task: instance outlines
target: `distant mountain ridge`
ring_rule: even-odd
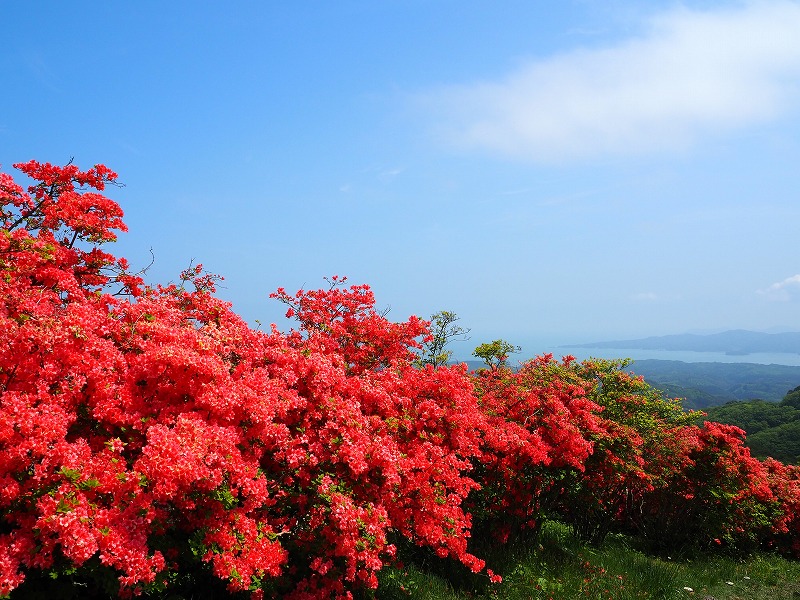
[[[702,409],[725,404],[732,401],[746,401],[756,399],[772,402],[779,402],[787,393],[800,385],[800,366],[768,365],[751,363],[687,362],[671,360],[644,359],[634,361],[626,370],[634,374],[643,376],[648,383],[663,392],[667,397],[684,399],[683,406],[688,409]],[[464,361],[472,371],[486,366],[482,361]]]
[[[731,330],[720,333],[707,335],[685,334],[649,337],[640,339],[607,341],[581,344],[573,344],[563,347],[586,348],[597,348],[711,352],[723,352],[730,355],[745,355],[755,353],[781,353],[800,354],[800,332],[767,333],[744,330]]]

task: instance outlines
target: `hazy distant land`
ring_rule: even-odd
[[[800,385],[800,366],[768,365],[750,363],[688,362],[661,360],[636,360],[628,369],[638,375],[642,375],[650,384],[664,392],[667,396],[685,398],[684,404],[686,408],[700,409],[723,404],[736,400],[760,399],[775,402],[780,401],[787,392]]]
[[[770,365],[751,363],[691,362],[648,359],[634,361],[626,370],[644,377],[646,381],[669,397],[684,398],[684,407],[688,409],[702,409],[735,401],[758,399],[774,402],[780,401],[787,392],[800,385],[800,366]],[[484,366],[480,361],[463,361],[473,370]]]
[[[743,330],[733,330],[709,335],[686,334],[649,337],[640,339],[607,341],[570,345],[564,347],[583,348],[597,348],[708,352],[721,352],[731,355],[746,355],[756,353],[781,353],[800,354],[800,332],[780,333],[766,333]]]
[[[689,334],[651,337],[641,339],[608,341],[562,346],[568,348],[619,350],[619,358],[625,358],[627,350],[690,352],[711,352],[708,362],[686,362],[678,360],[636,359],[627,370],[645,378],[650,384],[664,392],[667,396],[684,398],[685,408],[701,409],[724,404],[728,402],[758,399],[774,402],[780,401],[788,391],[800,385],[800,367],[781,364],[759,364],[755,362],[717,362],[712,355],[746,356],[750,354],[800,354],[800,333],[764,333],[740,330],[707,335]],[[482,363],[475,361],[466,361],[471,369],[479,368]]]
[[[774,364],[703,362],[684,362],[672,360],[636,360],[629,368],[669,396],[686,398],[684,403],[687,408],[705,408],[736,400],[760,399],[777,402],[789,391],[800,384],[800,367]],[[650,337],[641,339],[608,341],[570,345],[575,348],[681,351],[722,353],[733,356],[744,356],[757,353],[800,354],[800,332],[780,333],[766,333],[743,330],[732,330],[709,335],[687,334]]]

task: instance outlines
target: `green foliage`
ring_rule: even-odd
[[[636,373],[643,376],[652,385],[662,390],[668,396],[685,398],[685,406],[694,409],[703,409],[735,400],[750,400],[755,398],[778,402],[783,398],[787,390],[795,387],[800,379],[800,366],[767,365],[748,363],[688,363],[677,361],[651,360],[640,360],[633,363],[632,368]]]
[[[760,458],[771,457],[786,464],[800,464],[800,418],[790,422],[760,431],[752,436],[748,436],[747,443],[754,455]]]
[[[496,585],[487,584],[478,590],[462,587],[456,578],[443,576],[412,565],[381,571],[381,582],[375,598],[379,600],[449,600],[484,599],[523,600],[573,600],[581,598],[624,600],[665,600],[712,597],[719,600],[789,600],[800,596],[800,563],[765,553],[756,553],[744,559],[710,554],[696,554],[689,559],[657,558],[642,552],[631,538],[614,533],[599,547],[587,545],[575,539],[567,526],[556,522],[546,522],[536,543],[506,546],[489,565],[503,576],[503,582]]]
[[[790,422],[800,418],[800,410],[781,404],[759,400],[745,401],[734,401],[718,407],[709,408],[705,419],[737,426],[746,431],[749,438],[758,433]]]
[[[577,536],[598,544],[612,531],[626,527],[626,516],[636,511],[642,496],[661,475],[658,457],[664,453],[675,430],[689,425],[694,415],[683,410],[680,400],[666,397],[640,377],[634,376],[626,370],[631,361],[626,359],[611,360],[591,359],[586,361],[566,363],[561,378],[576,383],[585,389],[586,397],[598,406],[602,425],[600,429],[588,432],[593,445],[592,454],[586,459],[585,468],[572,473],[560,500],[560,514],[573,528]]]
[[[490,343],[485,343],[478,346],[473,352],[473,356],[483,359],[488,368],[500,368],[506,366],[509,354],[521,352],[521,347],[514,345],[507,341],[502,339],[498,339]]]
[[[591,390],[589,396],[591,400],[604,407],[602,416],[615,422],[633,427],[640,433],[661,431],[665,428],[685,425],[691,422],[692,415],[685,412],[681,400],[667,395],[641,377],[629,375],[627,368],[634,362],[629,359],[592,359],[578,364],[582,377],[596,381],[597,385]]]
[[[721,406],[708,409],[706,419],[741,427],[747,434],[746,443],[754,456],[762,459],[771,457],[784,463],[797,464],[800,460],[800,386],[788,392],[780,403],[766,402],[762,400],[754,400],[747,402],[731,402]]]
[[[453,341],[462,341],[467,340],[470,329],[461,327],[455,323],[460,319],[455,312],[441,311],[431,316],[430,336],[429,340],[424,342],[418,362],[420,366],[431,365],[435,367],[446,365],[452,357],[453,352],[446,347]]]
[[[781,406],[787,406],[795,408],[800,410],[800,385],[788,392],[781,402]]]

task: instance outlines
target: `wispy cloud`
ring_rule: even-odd
[[[632,300],[639,302],[651,302],[655,301],[659,299],[659,297],[656,293],[652,292],[642,292],[633,295]]]
[[[378,173],[378,177],[380,181],[386,182],[390,181],[394,179],[406,170],[402,167],[396,167],[382,170]]]
[[[789,301],[796,298],[800,298],[800,274],[798,274],[787,278],[780,282],[774,283],[765,289],[758,291],[758,294],[766,296],[769,299],[779,301]]]
[[[764,0],[704,11],[680,8],[657,14],[644,23],[642,35],[602,49],[584,49],[531,62],[500,81],[445,87],[423,96],[436,115],[439,132],[445,141],[462,148],[487,150],[502,155],[542,162],[560,162],[606,155],[632,155],[683,149],[710,132],[721,132],[767,121],[794,109],[800,85],[800,3],[787,0]]]

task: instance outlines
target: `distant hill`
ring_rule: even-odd
[[[653,350],[711,352],[722,352],[732,355],[745,355],[755,353],[783,353],[800,354],[800,332],[778,333],[766,333],[743,330],[733,330],[715,334],[705,335],[691,334],[671,335],[629,340],[619,340],[570,345],[565,347]]]
[[[686,409],[704,409],[734,401],[758,399],[770,402],[780,402],[787,392],[800,385],[800,366],[768,365],[749,363],[689,362],[649,359],[634,361],[627,370],[644,377],[646,381],[669,397],[683,398]],[[476,369],[485,365],[480,361],[465,361],[470,369]]]
[[[800,386],[788,392],[781,402],[776,403],[753,400],[745,402],[737,401],[710,408],[705,419],[735,425],[743,429],[747,434],[746,443],[755,457],[764,458],[770,456],[786,463],[797,463],[800,458]]]
[[[689,362],[657,360],[637,360],[627,369],[644,377],[647,382],[664,392],[667,396],[685,398],[684,406],[693,409],[702,409],[732,401],[759,399],[772,402],[777,402],[783,399],[787,392],[800,385],[800,366],[768,365],[749,363]]]

